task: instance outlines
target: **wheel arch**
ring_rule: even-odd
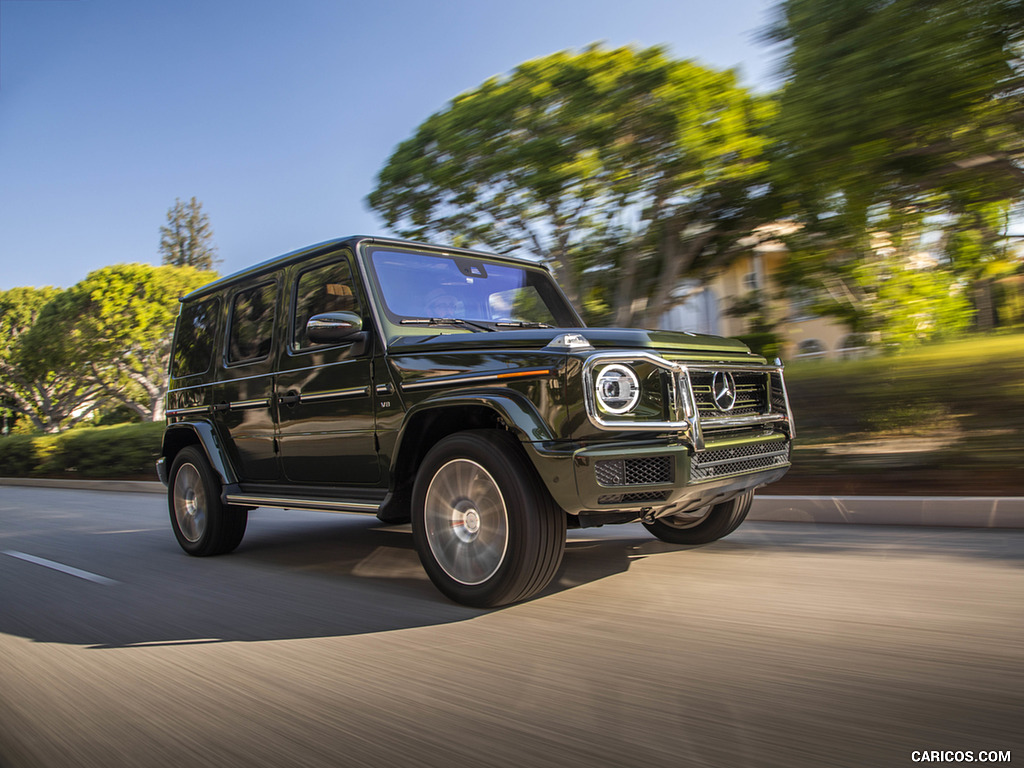
[[[224,458],[224,453],[211,424],[204,422],[186,422],[169,425],[165,430],[162,440],[161,452],[169,468],[172,465],[177,454],[187,446],[196,445],[203,451],[212,469],[216,472],[224,486],[237,483],[237,478],[233,470]]]
[[[449,435],[457,432],[479,429],[504,429],[516,437],[519,442],[552,439],[550,429],[529,401],[509,395],[506,390],[499,393],[480,391],[472,393],[462,393],[435,397],[422,402],[410,409],[405,418],[391,460],[392,491],[378,517],[388,522],[408,521],[410,502],[417,469],[432,446]]]

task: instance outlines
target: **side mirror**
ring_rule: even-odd
[[[306,328],[308,338],[312,343],[321,344],[332,344],[339,343],[349,340],[355,341],[355,336],[362,331],[363,324],[360,316],[355,313],[345,311],[318,314],[313,316],[308,320]]]

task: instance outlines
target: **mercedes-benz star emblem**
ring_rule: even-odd
[[[731,373],[723,371],[719,371],[714,374],[712,382],[712,393],[714,402],[716,406],[720,411],[725,412],[731,411],[735,404],[737,394],[735,381]]]

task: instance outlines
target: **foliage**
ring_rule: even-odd
[[[936,281],[965,283],[977,326],[984,330],[997,324],[1000,311],[992,282],[1017,268],[1006,240],[1009,209],[1024,192],[1024,0],[940,0],[923,4],[917,0],[857,0],[827,4],[812,0],[782,0],[768,38],[784,45],[782,72],[786,78],[773,128],[772,162],[774,185],[787,194],[789,215],[802,225],[797,271],[815,275],[829,310],[858,328],[880,322],[878,307],[856,305],[902,283],[899,295],[916,286],[938,297]],[[887,266],[891,277],[878,292],[872,286],[883,276],[869,240],[882,234],[901,241],[904,258]],[[928,250],[939,259],[929,279],[906,272],[906,258],[915,250]],[[867,284],[851,275],[861,261]],[[892,335],[907,334],[904,316]]]
[[[967,330],[971,325],[972,312],[964,282],[943,262],[924,250],[919,217],[904,216],[875,221],[878,230],[860,235],[854,232],[841,233],[832,240],[822,233],[798,232],[788,237],[790,255],[777,277],[792,298],[801,300],[812,314],[837,317],[855,333],[871,333],[888,347],[950,338]]]
[[[171,341],[180,297],[210,282],[217,275],[193,267],[155,266],[144,264],[122,264],[96,270],[66,292],[65,299],[75,320],[65,331],[74,339],[77,360],[83,373],[98,384],[109,399],[122,404],[147,421],[162,421]],[[39,324],[47,324],[52,319],[44,313]],[[62,310],[54,320],[66,315]]]
[[[213,232],[207,215],[202,209],[202,204],[194,196],[186,203],[177,198],[167,214],[167,224],[160,228],[160,239],[159,250],[164,265],[183,267],[192,267],[202,270],[213,270],[217,262],[216,249],[212,242]]]
[[[1024,42],[1024,0],[850,0],[840,3],[823,3],[816,0],[782,0],[768,38],[785,45],[782,67],[786,80],[781,96],[777,129],[780,165],[785,167],[790,185],[801,189],[811,206],[839,189],[862,218],[873,204],[884,202],[900,205],[938,194],[944,207],[962,209],[965,205],[1018,198],[1024,190],[1024,123],[1021,55]]]
[[[729,257],[737,239],[751,230],[751,218],[763,203],[765,138],[761,130],[771,115],[771,103],[738,87],[733,72],[717,72],[688,61],[671,60],[661,48],[608,50],[595,45],[579,53],[563,52],[523,63],[506,76],[496,77],[459,96],[419,126],[414,135],[398,147],[380,173],[368,201],[393,229],[408,237],[439,240],[505,252],[520,251],[549,262],[574,303],[628,324],[638,317],[653,323],[673,304],[672,288],[689,272]]]
[[[0,294],[0,393],[14,410],[28,417],[36,430],[50,434],[73,426],[91,416],[96,409],[124,406],[145,421],[162,421],[171,338],[178,308],[178,298],[210,281],[216,275],[193,268],[132,264],[107,267],[94,271],[66,292],[50,288],[16,288]]]
[[[110,427],[85,427],[69,430],[59,435],[39,435],[35,436],[15,435],[0,438],[0,476],[17,477],[44,476],[52,477],[57,476],[91,478],[122,478],[155,477],[155,462],[160,453],[163,424],[123,424]]]
[[[73,343],[67,331],[74,319],[61,291],[53,288],[18,287],[0,293],[0,393],[14,410],[27,417],[38,431],[52,433],[76,424],[89,416],[99,403],[100,387],[84,378],[76,364]],[[39,321],[45,315],[50,319],[42,326]]]

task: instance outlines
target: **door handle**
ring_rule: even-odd
[[[279,403],[282,405],[293,406],[299,403],[301,399],[301,395],[293,390],[279,397]]]

